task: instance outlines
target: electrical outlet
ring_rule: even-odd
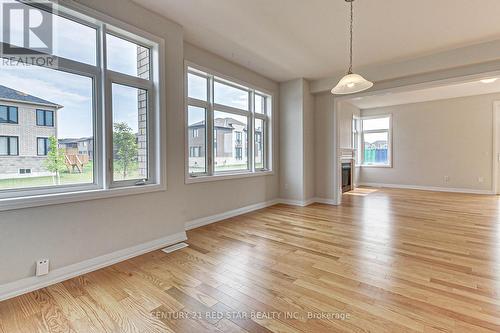
[[[444,176],[444,180],[446,183],[450,182],[450,176]]]
[[[484,177],[478,177],[478,182],[480,183],[484,183]]]
[[[287,190],[289,189],[288,183],[285,183],[284,185],[284,189]]]
[[[41,259],[37,261],[36,266],[36,276],[40,276],[47,275],[49,272],[49,259]]]

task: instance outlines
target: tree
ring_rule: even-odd
[[[113,143],[115,159],[114,160],[115,170],[119,169],[122,174],[124,179],[126,178],[131,167],[137,160],[138,152],[138,147],[136,135],[134,134],[132,129],[125,123],[122,122],[114,124],[113,139]]]
[[[48,150],[47,154],[47,158],[44,162],[45,168],[49,171],[55,174],[53,177],[53,181],[55,185],[60,185],[60,172],[67,168],[65,161],[65,154],[64,149],[58,148],[58,141],[55,136],[51,136],[48,140],[49,140]]]

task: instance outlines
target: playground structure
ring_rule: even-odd
[[[68,173],[69,172],[74,174],[76,169],[78,173],[83,173],[83,172],[85,165],[89,163],[89,156],[84,154],[78,154],[76,149],[66,149],[65,159],[65,163],[68,169]]]

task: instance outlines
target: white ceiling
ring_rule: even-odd
[[[361,109],[365,109],[390,106],[437,100],[494,93],[500,92],[500,78],[492,83],[483,83],[478,80],[434,87],[422,89],[387,93],[382,93],[360,97],[355,97],[347,101]]]
[[[348,29],[348,7],[344,0],[133,0],[139,4],[183,25],[187,41],[278,81],[302,77],[313,79],[324,78],[345,69],[347,65]],[[355,0],[355,67],[365,66],[413,58],[428,54],[500,38],[500,26],[499,22],[500,0]]]

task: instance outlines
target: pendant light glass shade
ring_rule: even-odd
[[[373,83],[367,80],[360,75],[352,73],[353,63],[353,27],[354,15],[353,4],[354,0],[344,0],[350,4],[350,33],[349,66],[348,74],[344,76],[332,90],[331,89],[332,94],[337,94],[341,95],[357,93],[368,89],[372,87]]]
[[[373,83],[367,80],[360,75],[350,73],[352,74],[348,74],[341,79],[335,87],[331,90],[332,94],[340,94],[338,95],[346,94],[350,94],[360,92],[368,89],[372,87]]]

